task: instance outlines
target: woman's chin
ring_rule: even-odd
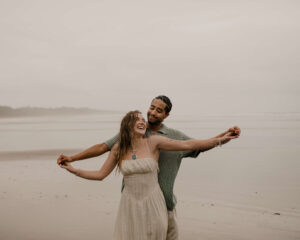
[[[145,131],[135,131],[135,135],[138,137],[141,137],[145,135]]]

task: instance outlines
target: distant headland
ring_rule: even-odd
[[[98,114],[117,114],[122,112],[114,111],[102,110],[87,108],[82,108],[64,107],[52,108],[30,107],[26,107],[14,108],[7,106],[0,106],[0,118],[21,117],[31,117],[52,116],[62,116],[77,115]]]

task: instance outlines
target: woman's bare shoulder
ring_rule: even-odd
[[[119,146],[119,141],[115,143],[111,149],[111,151],[117,151]]]
[[[157,135],[151,135],[149,138],[150,141],[158,141],[164,137]]]
[[[149,137],[149,142],[150,140],[151,144],[156,145],[165,140],[166,138],[162,136],[157,135],[153,135]]]

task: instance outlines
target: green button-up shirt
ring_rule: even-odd
[[[182,158],[189,157],[196,158],[199,154],[201,150],[187,151],[165,151],[161,150],[160,153],[158,162],[159,166],[158,181],[164,196],[168,210],[172,211],[175,207],[176,203],[176,198],[173,192],[174,184],[179,168],[181,164]],[[159,131],[154,134],[164,136],[171,139],[180,140],[187,140],[192,138],[179,131],[162,125]],[[112,138],[106,141],[105,144],[111,149],[114,144],[118,141],[118,134]],[[152,135],[151,130],[148,128],[145,135],[148,137]],[[124,186],[122,185],[122,191]]]

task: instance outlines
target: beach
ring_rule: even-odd
[[[234,125],[239,125],[242,130],[241,138],[207,152],[201,153],[197,159],[188,158],[183,160],[175,185],[174,191],[178,200],[176,210],[179,227],[180,239],[249,240],[265,239],[285,240],[300,239],[300,184],[299,137],[300,129],[299,114],[258,114],[260,115],[214,116],[203,116],[192,119],[178,116],[166,122],[167,125],[181,130],[193,137],[204,138],[212,137]],[[90,181],[76,177],[58,166],[56,160],[59,154],[74,154],[92,145],[106,140],[117,132],[120,116],[100,116],[57,119],[34,118],[18,119],[1,119],[0,154],[0,210],[1,214],[0,227],[0,239],[6,240],[19,239],[25,240],[42,239],[112,239],[113,229],[121,193],[122,176],[115,171],[103,181]],[[75,162],[73,166],[85,169],[99,169],[107,156],[107,155],[87,160]]]

